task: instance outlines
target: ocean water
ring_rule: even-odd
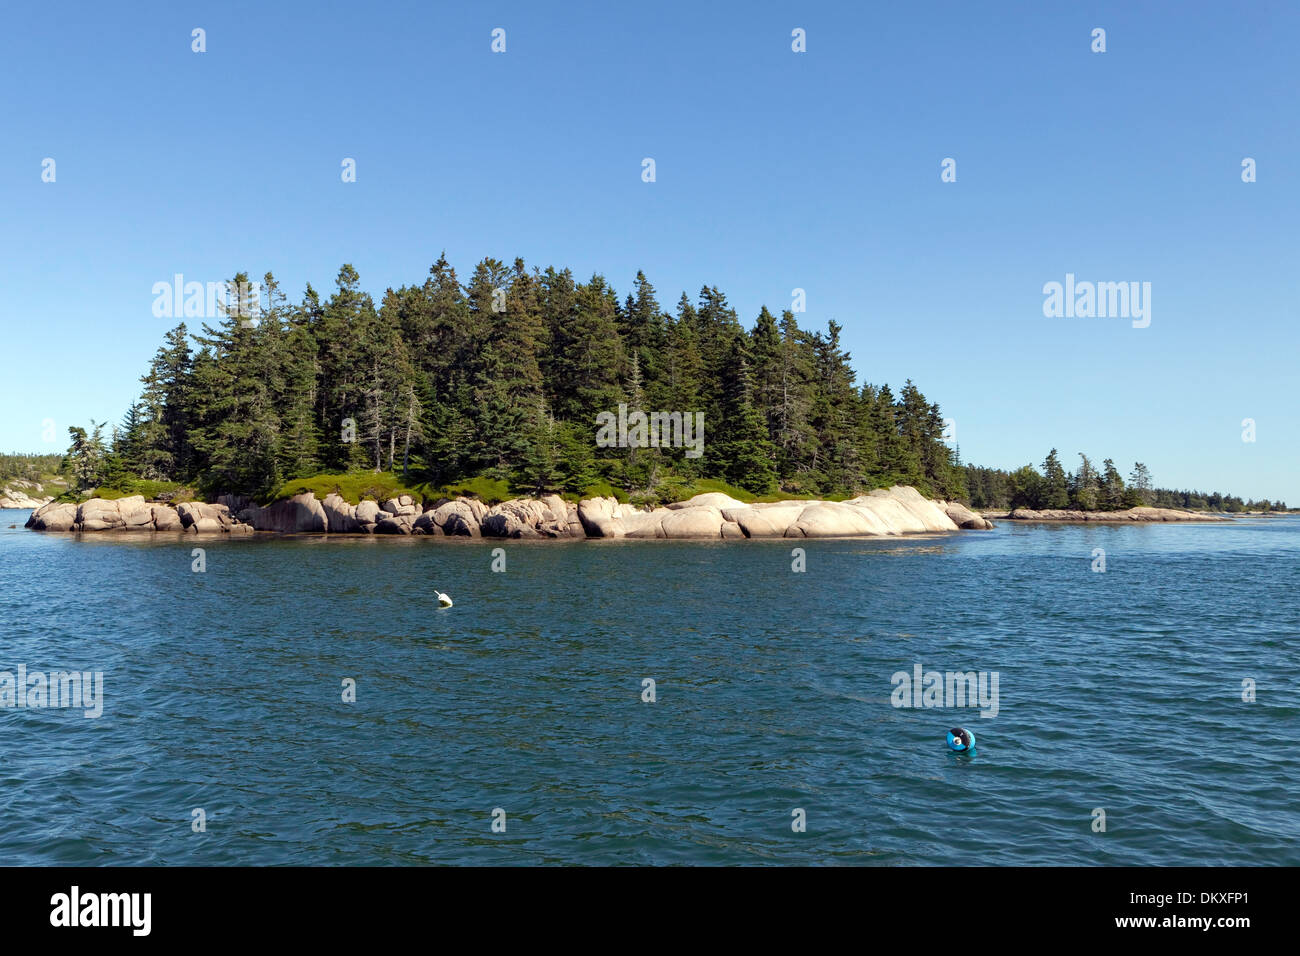
[[[719,542],[472,542],[419,538],[206,538],[45,535],[22,530],[27,512],[0,512],[0,671],[102,671],[103,715],[90,720],[81,709],[0,708],[0,864],[36,864],[1300,864],[1300,518],[1245,520],[1223,525],[1002,525],[993,532],[899,539]],[[924,670],[998,672],[997,716],[981,718],[979,706],[893,707],[894,673]],[[949,752],[944,734],[956,725],[976,732],[975,754]],[[206,571],[193,572],[191,548],[205,548]],[[792,571],[793,547],[805,549],[806,572]],[[456,606],[440,611],[434,589],[450,593]],[[1105,549],[1106,572],[1092,572],[1095,548]],[[504,548],[506,571],[492,571],[494,547]],[[343,702],[344,679],[356,681],[356,702]],[[655,702],[643,702],[643,679],[655,680]],[[1256,699],[1243,701],[1243,681],[1254,681]]]

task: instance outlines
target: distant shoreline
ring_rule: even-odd
[[[1119,511],[1097,511],[1089,512],[1056,509],[1037,511],[1029,509],[1017,509],[1001,513],[985,511],[980,513],[987,519],[1024,522],[1078,523],[1107,523],[1112,524],[1186,522],[1219,522],[1232,521],[1237,517],[1261,516],[1274,513],[1261,512],[1254,515],[1245,513],[1234,515],[1194,512],[1176,509],[1144,507],[1138,507]]]

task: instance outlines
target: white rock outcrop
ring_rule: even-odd
[[[13,509],[17,510],[38,509],[53,500],[50,496],[33,497],[28,492],[32,490],[40,492],[41,488],[40,483],[20,482],[15,482],[16,487],[5,487],[0,490],[0,509]]]
[[[93,532],[115,531],[142,532],[232,533],[239,534],[252,533],[253,527],[233,516],[226,505],[184,501],[175,507],[165,504],[147,502],[141,495],[116,499],[93,498],[79,504],[51,502],[33,512],[26,524],[28,529],[48,531]]]
[[[658,508],[633,506],[611,497],[593,497],[573,503],[556,496],[511,499],[491,507],[472,497],[423,503],[406,494],[379,502],[367,499],[354,506],[335,493],[320,501],[309,491],[262,507],[236,496],[222,496],[216,504],[186,501],[173,507],[134,496],[113,500],[91,499],[78,505],[48,503],[34,511],[26,527],[49,531],[186,531],[195,533],[252,532],[417,535],[522,539],[548,537],[670,539],[808,538],[940,533],[992,527],[988,521],[956,502],[929,501],[913,488],[897,485],[845,501],[789,500],[748,504],[722,493],[708,493]],[[1126,520],[1169,520],[1153,514]]]

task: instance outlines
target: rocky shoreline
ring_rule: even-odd
[[[189,502],[173,505],[146,501],[142,496],[89,500],[80,504],[51,502],[36,509],[25,524],[28,529],[52,532],[130,532],[430,535],[475,538],[620,538],[713,539],[883,536],[990,529],[993,523],[958,503],[927,499],[912,487],[894,486],[846,501],[796,500],[748,504],[721,493],[704,494],[660,508],[637,507],[609,498],[587,498],[573,504],[555,496],[515,499],[491,506],[468,496],[423,503],[405,495],[382,501],[364,500],[355,506],[333,493],[320,500],[308,492],[264,506],[238,496],[220,496],[215,503]]]
[[[0,490],[0,509],[20,510],[31,509],[39,509],[54,499],[50,496],[44,496],[36,499],[28,494],[28,490],[34,490],[38,492],[43,490],[40,484],[23,481],[16,481],[13,486],[7,486]]]
[[[1230,517],[1172,509],[1148,507],[1136,507],[1121,511],[1093,512],[1053,509],[1046,510],[1016,509],[1004,514],[985,513],[985,517],[995,517],[1001,520],[1051,522],[1099,522],[1114,523],[1137,522],[1212,522],[1233,521]]]

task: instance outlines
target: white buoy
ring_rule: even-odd
[[[441,607],[452,607],[453,605],[452,599],[444,593],[440,592],[436,592],[439,603]]]

